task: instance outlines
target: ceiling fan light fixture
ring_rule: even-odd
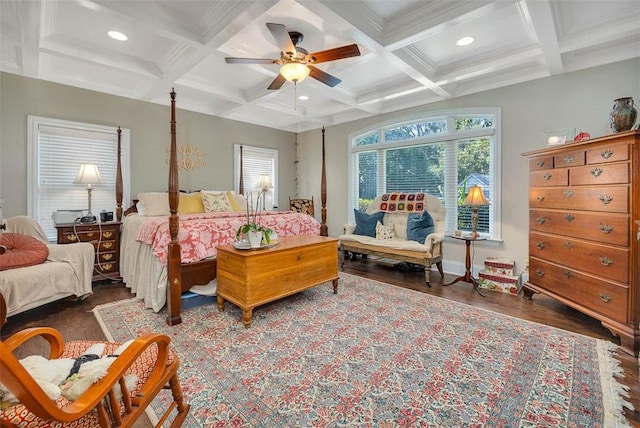
[[[288,63],[281,66],[280,72],[286,80],[294,83],[298,83],[303,81],[309,74],[310,70],[305,64],[297,63]]]
[[[112,38],[119,41],[125,41],[129,38],[124,34],[122,33],[117,31],[112,30],[107,32],[107,34]]]
[[[471,44],[475,41],[475,37],[471,36],[466,36],[461,38],[456,42],[457,47],[458,46],[466,46]]]

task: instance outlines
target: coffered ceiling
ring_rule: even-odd
[[[267,0],[244,0],[0,0],[1,71],[165,105],[169,104],[168,92],[175,86],[179,108],[294,132],[299,132],[526,81],[633,58],[640,57],[640,1],[636,0]],[[279,72],[278,64],[227,64],[224,57],[280,58],[281,47],[264,24],[276,22],[305,35],[299,46],[314,52],[356,43],[362,55],[315,65],[320,69],[342,80],[333,88],[309,77],[296,85],[287,81],[278,91],[266,89]],[[108,30],[116,30],[127,35],[128,41],[117,41],[107,36]],[[476,38],[469,46],[456,46],[456,41],[465,35]]]

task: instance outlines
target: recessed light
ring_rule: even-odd
[[[107,34],[112,38],[119,41],[125,41],[129,38],[126,35],[120,32],[111,30],[113,31],[108,31],[108,33]]]
[[[308,100],[309,98],[309,97],[305,95],[302,95],[297,98],[300,100]]]
[[[466,36],[461,38],[456,42],[457,47],[458,46],[465,46],[469,45],[475,41],[475,37],[471,36]]]

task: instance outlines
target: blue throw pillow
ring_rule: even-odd
[[[355,209],[354,210],[356,225],[355,229],[353,234],[368,236],[376,238],[376,225],[378,221],[382,222],[384,213],[380,211],[372,214],[367,214],[366,212]]]
[[[431,233],[433,233],[435,228],[433,218],[426,210],[422,214],[414,213],[409,214],[407,224],[407,239],[416,241],[423,244],[427,236]]]

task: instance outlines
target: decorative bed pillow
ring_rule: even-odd
[[[201,192],[196,192],[194,193],[179,193],[179,205],[178,210],[179,214],[205,213]]]
[[[408,218],[407,225],[407,239],[415,241],[424,244],[426,236],[434,232],[435,228],[433,219],[427,211],[425,211],[421,214],[411,213]]]
[[[226,192],[217,193],[213,193],[202,191],[202,200],[204,207],[205,212],[224,212],[233,210],[231,205],[228,199]]]
[[[139,203],[143,206],[142,212],[147,216],[154,216],[169,215],[169,211],[168,192],[147,192],[145,193],[139,193],[138,195]]]
[[[356,222],[356,226],[353,234],[374,237],[376,237],[376,228],[377,222],[382,221],[384,214],[383,212],[379,212],[368,214],[360,210],[354,209],[355,220]]]
[[[35,265],[43,263],[47,259],[49,252],[47,245],[32,236],[14,233],[3,233],[0,239],[0,245],[6,247],[6,252],[0,255],[0,271],[5,270]]]
[[[379,220],[376,225],[376,239],[381,240],[391,239],[395,238],[395,225],[392,223],[388,225],[383,225]]]

